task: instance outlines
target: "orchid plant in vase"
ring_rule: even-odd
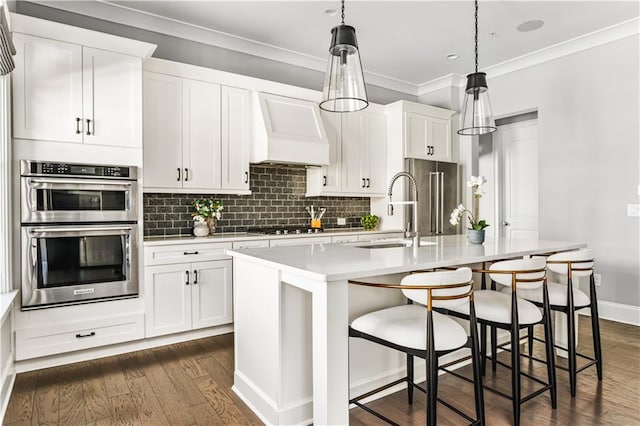
[[[473,232],[467,233],[468,241],[482,243],[484,240],[484,229],[490,226],[485,220],[479,218],[479,206],[480,198],[485,194],[484,185],[487,181],[484,176],[471,176],[467,183],[467,187],[471,188],[472,192],[473,200],[472,212],[462,204],[460,204],[451,212],[450,223],[453,225],[458,225],[463,217],[466,213],[469,223],[468,229]]]
[[[208,229],[208,233],[214,234],[217,220],[221,218],[221,214],[224,207],[222,201],[209,199],[196,199],[191,203],[195,210],[195,211],[192,215],[194,222],[194,232],[196,227],[206,225]]]

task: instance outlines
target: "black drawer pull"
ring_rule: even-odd
[[[197,251],[187,251],[183,252],[183,255],[197,255],[200,253]]]
[[[77,117],[76,118],[76,134],[81,134],[80,126],[81,120],[81,118]]]
[[[92,337],[96,335],[96,334],[93,330],[92,332],[84,334],[80,333],[76,334],[75,337],[78,338]]]

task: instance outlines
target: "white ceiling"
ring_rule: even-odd
[[[297,57],[296,64],[310,63],[309,67],[318,68],[319,61],[325,62],[330,38],[330,29],[339,22],[339,16],[328,16],[324,11],[329,8],[339,9],[339,1],[103,1],[85,2],[40,2],[51,6],[63,8],[105,19],[110,19],[104,8],[109,7],[137,17],[138,21],[129,19],[127,23],[145,22],[150,19],[169,18],[168,32],[177,25],[201,32],[205,30],[228,41],[229,47],[255,54],[261,50],[275,52],[283,60]],[[347,0],[346,5],[346,23],[355,26],[360,47],[363,66],[368,73],[416,86],[453,73],[463,75],[473,71],[473,19],[474,7],[472,1],[369,1]],[[481,69],[638,17],[640,13],[640,1],[484,1],[480,0],[479,64]],[[536,19],[544,20],[544,27],[532,32],[517,32],[516,27],[523,22]],[[445,58],[449,53],[458,53],[459,59],[453,61]]]

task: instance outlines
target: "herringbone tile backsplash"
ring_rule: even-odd
[[[224,205],[222,219],[218,221],[217,232],[244,232],[250,227],[285,226],[309,226],[309,216],[305,209],[305,206],[326,207],[327,211],[323,218],[323,227],[337,228],[337,217],[347,218],[347,227],[360,227],[359,218],[364,214],[369,213],[370,205],[368,198],[354,197],[305,197],[306,187],[306,172],[304,166],[251,165],[250,169],[251,195],[197,194],[178,194],[144,193],[144,236],[162,235],[191,234],[193,225],[192,217],[193,209],[191,204],[195,198],[210,198],[223,201]]]

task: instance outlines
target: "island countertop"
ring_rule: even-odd
[[[559,251],[571,250],[586,247],[584,243],[527,239],[509,239],[503,238],[487,239],[484,244],[470,244],[464,235],[448,235],[433,237],[421,237],[421,244],[426,244],[415,250],[410,247],[378,248],[373,249],[357,247],[361,243],[345,244],[317,244],[301,246],[232,250],[226,252],[233,257],[246,259],[282,270],[302,275],[313,279],[327,282],[362,277],[406,272],[414,270],[461,265]]]

